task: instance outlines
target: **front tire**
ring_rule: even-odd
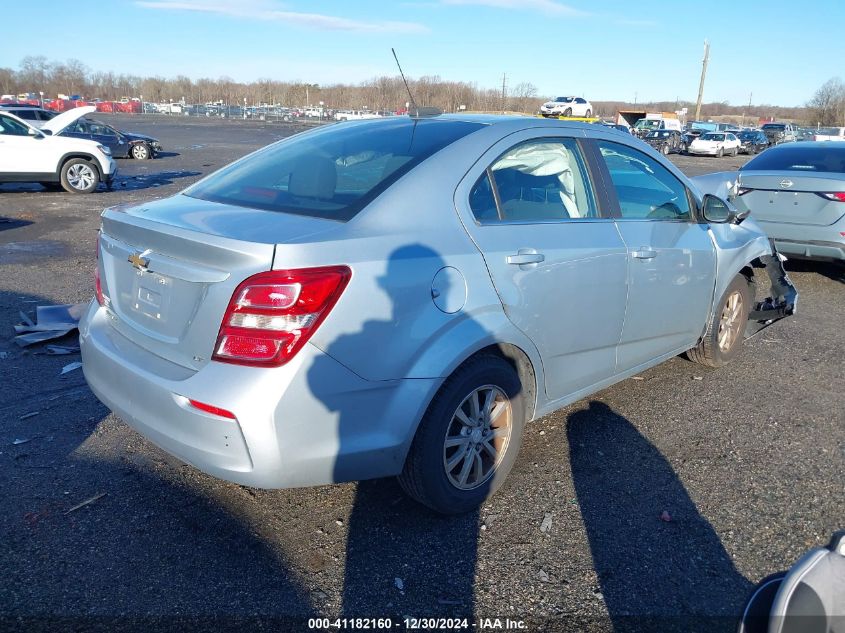
[[[591,118],[592,116],[592,111],[589,109],[587,109],[585,113],[585,118]]]
[[[689,360],[707,366],[716,368],[727,364],[741,349],[748,316],[751,312],[753,297],[748,280],[743,275],[737,275],[724,293],[700,343],[686,354]]]
[[[666,156],[668,156],[670,153],[670,147],[668,144],[664,144],[662,147],[662,153]]]
[[[722,158],[724,154],[723,148],[720,147],[717,152],[717,155],[716,153],[717,158]]]
[[[84,194],[91,193],[96,190],[99,184],[99,173],[94,164],[84,159],[77,158],[69,160],[62,166],[60,176],[61,184],[65,191],[72,193]]]
[[[526,417],[526,401],[518,374],[508,361],[498,356],[483,354],[470,359],[462,365],[446,380],[432,400],[417,430],[402,472],[397,480],[408,495],[439,513],[456,514],[468,512],[476,508],[496,491],[512,468],[519,450]]]
[[[152,154],[149,146],[145,143],[139,143],[132,146],[131,152],[132,158],[138,160],[146,160],[151,158]]]
[[[563,116],[568,117],[572,116],[572,109],[570,108],[564,109]]]

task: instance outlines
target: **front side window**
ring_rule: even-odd
[[[603,141],[597,143],[610,175],[619,202],[621,218],[626,219],[657,220],[692,220],[692,213],[687,190],[683,183],[662,165],[650,157],[632,148],[620,144]]]
[[[0,135],[17,136],[27,136],[29,133],[29,128],[23,124],[9,117],[4,116],[0,116]]]
[[[521,222],[537,222],[561,220],[573,220],[599,217],[581,152],[575,139],[533,139],[515,146],[504,153],[487,169],[470,193],[470,206],[477,220],[484,222],[506,221]]]

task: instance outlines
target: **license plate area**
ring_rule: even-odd
[[[133,278],[132,301],[131,309],[134,313],[159,322],[165,322],[169,312],[172,295],[173,281],[155,272],[144,272],[138,271]]]

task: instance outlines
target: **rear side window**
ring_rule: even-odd
[[[683,183],[667,169],[649,156],[630,147],[606,141],[598,141],[599,149],[608,169],[620,206],[620,214],[623,219],[658,220],[692,220],[692,214],[687,190]]]
[[[838,145],[820,143],[821,147],[793,145],[783,145],[772,148],[762,153],[741,167],[741,171],[799,171],[845,173],[845,148]]]
[[[329,125],[311,133],[303,134],[270,146],[231,165],[186,190],[185,195],[210,201],[343,221],[348,221],[400,177],[426,159],[455,141],[483,127],[483,123],[437,119],[413,119],[409,117],[397,117],[387,120],[357,124]]]
[[[470,192],[470,206],[477,220],[485,223],[498,221],[537,222],[594,218],[598,215],[586,168],[577,143],[573,138],[545,138],[522,143],[506,151],[485,172]]]

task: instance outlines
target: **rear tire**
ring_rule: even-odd
[[[61,184],[65,191],[72,193],[84,194],[91,193],[96,190],[99,184],[99,173],[94,164],[84,159],[78,158],[68,160],[62,167],[60,175],[61,180]]]
[[[686,353],[688,359],[699,364],[715,368],[720,367],[731,361],[741,348],[748,316],[751,311],[753,298],[751,288],[747,279],[740,274],[735,277],[723,295],[700,343]]]
[[[525,397],[518,374],[508,361],[498,356],[484,354],[470,359],[462,365],[446,380],[432,400],[418,428],[398,482],[408,495],[437,512],[445,514],[458,514],[474,510],[498,489],[513,466],[520,447],[526,415]]]
[[[587,109],[585,113],[585,118],[591,118],[592,116],[592,111],[589,109]]]

